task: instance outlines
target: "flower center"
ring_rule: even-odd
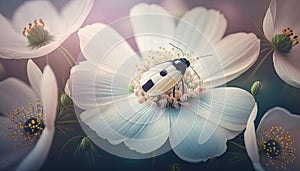
[[[33,143],[38,139],[42,132],[45,127],[44,123],[43,122],[43,108],[39,100],[37,100],[36,105],[33,105],[33,103],[29,103],[29,106],[20,108],[16,108],[12,113],[11,111],[11,118],[10,116],[11,125],[8,125],[7,128],[9,131],[9,133],[5,135],[8,137],[12,137],[15,141],[17,141],[16,147],[20,146],[21,145],[26,142]]]
[[[276,35],[272,38],[272,42],[278,52],[284,55],[289,54],[291,51],[292,47],[298,44],[299,44],[298,35],[294,35],[294,33],[292,29],[288,28],[283,28],[282,30],[282,34],[278,34]]]
[[[181,53],[173,48],[169,49],[160,46],[158,50],[154,50],[152,49],[147,52],[148,56],[143,59],[143,63],[137,67],[137,73],[134,78],[132,82],[131,81],[130,91],[134,92],[137,98],[139,103],[146,103],[153,107],[157,106],[162,108],[169,107],[179,109],[183,105],[189,105],[189,100],[194,97],[196,97],[204,90],[201,87],[201,81],[197,74],[191,69],[188,67],[182,79],[178,83],[178,84],[171,88],[167,91],[159,95],[155,96],[149,96],[142,88],[139,82],[142,75],[153,67],[164,62],[171,61],[177,58],[186,58],[191,55],[187,53]],[[157,73],[163,77],[167,74],[165,70],[163,70]],[[196,59],[188,59],[192,62]],[[195,66],[191,66],[192,68]]]
[[[43,20],[41,19],[38,20],[40,21],[34,20],[34,24],[30,23],[28,24],[28,28],[24,27],[23,31],[22,32],[23,36],[27,37],[28,42],[28,46],[32,48],[32,49],[37,48],[39,48],[48,44],[53,40],[53,36],[49,34],[49,32],[44,28],[45,26],[45,24]]]
[[[267,160],[266,165],[267,167],[271,167],[279,170],[286,169],[288,164],[294,162],[296,157],[294,153],[295,153],[296,148],[294,146],[294,142],[293,138],[289,135],[288,131],[284,130],[282,127],[278,126],[272,126],[270,130],[266,130],[266,128],[263,132],[263,149]]]
[[[263,146],[264,151],[267,157],[273,159],[271,158],[276,158],[279,154],[280,156],[281,148],[281,147],[279,143],[275,140],[269,139],[271,140],[266,141]]]

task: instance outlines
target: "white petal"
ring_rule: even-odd
[[[26,38],[21,35],[22,34],[22,30],[18,30],[18,31],[14,29],[9,21],[1,14],[0,15],[0,22],[2,26],[2,30],[3,29],[0,33],[1,41],[0,40],[0,45],[1,49],[3,49],[11,47],[22,47],[25,43],[26,45]],[[1,52],[0,56],[3,56],[2,52],[0,51]]]
[[[188,137],[185,136],[188,136],[190,131],[192,130],[195,124],[198,124],[198,122],[196,122],[198,117],[196,113],[191,112],[188,110],[191,105],[187,106],[183,106],[179,109],[181,110],[169,110],[169,114],[171,123],[171,129],[169,139],[170,142],[172,147],[174,147],[181,143],[181,142]]]
[[[191,100],[189,107],[185,109],[187,111],[183,113],[191,112],[196,115],[200,116],[206,120],[205,124],[201,125],[203,131],[201,133],[199,139],[199,143],[205,143],[213,134],[219,125],[233,132],[227,136],[230,139],[239,132],[241,132],[246,126],[247,121],[253,108],[255,103],[254,99],[251,94],[242,89],[229,87],[224,88],[209,89],[202,92],[198,100],[196,99]],[[214,123],[214,125],[209,125],[210,123]]]
[[[94,0],[83,0],[85,1],[79,0],[72,0],[74,1],[70,1],[66,6],[64,6],[61,12],[61,14],[62,20],[63,20],[67,30],[65,31],[72,33],[79,29],[88,15],[91,10],[93,6]]]
[[[65,28],[64,27],[64,23],[62,22],[60,17],[57,11],[53,5],[48,1],[43,0],[45,1],[26,1],[18,8],[16,10],[12,18],[12,21],[16,31],[19,31],[20,35],[20,37],[24,27],[28,27],[28,23],[33,23],[34,20],[38,20],[41,18],[45,23],[45,29],[49,31],[51,33],[58,33],[62,32]]]
[[[247,125],[246,129],[244,133],[244,141],[247,153],[253,164],[254,165],[260,165],[259,153],[258,149],[257,145],[258,146],[256,138],[256,135],[254,121],[256,117],[257,113],[257,106],[256,104],[251,114],[247,123]]]
[[[274,67],[276,71],[280,78],[288,84],[295,87],[300,88],[300,67],[299,69],[300,63],[299,53],[300,51],[300,47],[296,47],[292,49],[292,53],[287,56],[280,55],[279,53],[275,52],[274,51],[273,57]]]
[[[127,98],[121,98],[117,100],[114,104],[110,104],[101,106],[97,109],[85,111],[80,116],[81,120],[93,130],[101,137],[108,140],[111,144],[118,144],[125,140],[129,138],[141,140],[145,140],[145,142],[150,139],[158,138],[161,142],[157,142],[157,144],[153,144],[150,148],[156,149],[159,148],[162,142],[165,134],[168,134],[168,117],[162,117],[165,110],[158,107],[151,107],[146,104],[139,104],[137,99],[133,94]],[[129,140],[128,143],[131,149],[138,150],[143,150],[141,152],[147,152],[147,149],[141,149],[139,144],[136,148],[134,145],[134,142]],[[159,131],[155,128],[151,126],[158,126],[164,130]]]
[[[82,50],[86,47],[90,40],[92,40],[97,34],[99,32],[105,27],[107,27],[103,24],[99,23],[95,23],[91,25],[87,25],[83,28],[79,29],[78,34],[80,41],[80,49],[82,49]],[[89,56],[85,57],[88,58],[88,57]]]
[[[275,24],[276,16],[277,4],[277,0],[272,0],[270,4],[269,8],[268,8],[263,21],[263,28],[264,34],[269,41],[271,41],[273,36],[274,36],[275,32]]]
[[[81,50],[85,58],[96,66],[100,67],[104,66],[108,69],[112,71],[116,71],[127,59],[134,56],[138,59],[135,53],[123,37],[112,28],[103,24],[97,23],[99,24],[94,24],[90,26],[85,27],[79,30],[78,35],[79,33],[80,44],[82,49]],[[88,37],[93,36],[92,39]],[[96,34],[91,32],[97,32]]]
[[[31,88],[23,82],[17,79],[13,78],[8,78],[0,83],[0,96],[2,100],[0,104],[0,113],[1,113],[8,116],[14,110],[18,107],[21,108],[29,105],[29,102],[35,103],[38,98],[39,98]]]
[[[205,124],[205,120],[202,118],[198,116],[195,124],[191,125],[192,129],[189,133],[186,133],[185,138],[182,142],[176,145],[174,145],[173,141],[171,138],[172,136],[176,136],[177,132],[173,132],[173,129],[171,129],[170,139],[170,143],[172,147],[174,152],[182,159],[189,162],[195,162],[206,161],[207,159],[219,156],[225,152],[227,147],[226,148],[226,143],[227,139],[225,135],[226,135],[226,130],[221,127],[218,127],[217,129],[214,133],[209,140],[202,144],[199,144],[199,135],[202,130],[203,127],[201,125]],[[195,122],[192,119],[191,122]],[[181,134],[177,135],[177,136],[181,135],[182,136]],[[214,129],[216,128],[211,128]],[[176,141],[175,144],[177,143]]]
[[[201,62],[198,66],[197,64],[195,69],[198,73],[203,79],[203,87],[214,87],[219,86],[227,82],[228,82],[242,74],[254,64],[259,54],[260,46],[260,42],[254,34],[250,33],[251,34],[241,33],[235,33],[227,36],[219,42],[216,46],[216,50],[217,56],[207,57],[202,58]]]
[[[295,153],[294,154],[296,157],[295,161],[287,164],[287,170],[299,170],[300,168],[300,151],[298,150],[300,147],[299,135],[300,125],[299,126],[300,120],[300,116],[295,114],[291,114],[290,112],[285,109],[279,107],[275,107],[266,112],[261,120],[259,125],[257,129],[257,136],[260,142],[262,139],[264,130],[270,130],[272,126],[281,126],[284,130],[288,132],[291,137],[291,139],[295,140],[294,145],[293,145],[296,149]]]
[[[271,5],[272,9],[271,7],[272,14],[274,15],[275,15],[275,31],[277,34],[281,34],[283,28],[287,28],[288,27],[294,30],[295,33],[299,35],[300,31],[299,17],[298,17],[300,14],[300,12],[298,8],[300,5],[300,1],[296,0],[288,0],[290,1],[282,0],[272,0],[270,5]],[[272,13],[276,13],[277,14],[274,14]]]
[[[41,98],[43,106],[43,110],[45,119],[45,124],[47,128],[49,131],[53,131],[54,129],[54,122],[56,117],[56,113],[58,96],[58,89],[56,79],[54,74],[50,67],[47,65],[44,69],[44,71],[41,82]]]
[[[0,170],[14,170],[17,165],[28,153],[33,148],[33,144],[25,143],[21,147],[17,148],[15,148],[15,146],[18,142],[12,139],[14,138],[10,137],[6,137],[5,135],[9,133],[10,131],[6,129],[7,126],[12,124],[9,118],[0,116],[0,143],[1,141],[0,148],[0,154],[5,157],[0,158]]]
[[[50,130],[47,126],[43,131],[39,140],[33,149],[26,157],[18,166],[16,170],[19,171],[29,171],[27,170],[34,171],[39,170],[47,158],[49,152],[51,147],[52,142],[54,135],[54,129]]]
[[[134,150],[141,153],[149,153],[154,151],[161,147],[167,140],[169,136],[169,130],[170,126],[169,115],[165,112],[158,120],[150,124],[145,124],[145,126],[141,132],[137,134],[134,138],[127,139],[124,141],[125,145],[129,147],[132,150]]]
[[[168,47],[171,45],[168,45],[176,40],[173,38],[175,30],[175,18],[172,16],[164,9],[161,6],[152,4],[150,5],[142,3],[135,6],[131,9],[130,14],[130,19],[133,29],[135,35],[135,39],[138,46],[140,52],[146,52],[151,49],[155,49],[160,47],[158,46]]]
[[[198,49],[198,46],[206,46],[207,42],[210,42],[213,46],[216,42],[220,41],[224,34],[226,29],[227,24],[226,20],[222,14],[221,15],[219,11],[213,10],[208,10],[202,7],[197,7],[187,12],[180,20],[176,29],[175,37],[184,42],[192,49]],[[204,38],[198,33],[196,32],[200,32],[208,39],[203,41]]]
[[[136,66],[139,61],[136,56],[129,58],[122,64],[117,68],[111,69],[111,67],[116,67],[106,62],[102,65],[97,68],[89,62],[90,63],[81,64],[76,68],[71,76],[72,84],[72,98],[74,102],[78,106],[83,109],[92,109],[102,104],[114,103],[115,99],[118,99],[119,97],[128,96],[129,92],[129,87],[132,79],[136,72]],[[89,66],[89,68],[85,67]]]
[[[30,59],[29,59],[27,63],[27,74],[30,84],[32,88],[35,92],[36,94],[40,95],[40,84],[42,76],[42,73],[38,66]]]

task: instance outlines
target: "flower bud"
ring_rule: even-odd
[[[73,103],[71,99],[67,94],[63,93],[64,94],[61,94],[60,100],[61,104],[65,105],[66,106],[74,104]]]
[[[251,94],[254,96],[260,91],[261,87],[261,82],[260,81],[256,81],[252,84],[251,89]]]

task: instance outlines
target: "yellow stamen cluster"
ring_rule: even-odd
[[[43,120],[43,108],[40,101],[38,99],[35,106],[30,101],[29,106],[20,108],[16,108],[12,113],[11,111],[11,118],[10,116],[11,125],[8,125],[7,128],[9,132],[9,133],[5,135],[12,138],[18,143],[14,146],[17,147],[27,142],[31,143],[30,144],[34,143],[36,139],[40,136],[45,126],[44,127]]]
[[[185,58],[190,56],[190,54],[177,52],[175,48],[168,49],[164,47],[159,47],[158,51],[152,49],[148,51],[148,56],[143,59],[143,63],[137,66],[137,73],[132,82],[131,86],[135,94],[138,99],[139,103],[146,103],[152,106],[158,106],[162,108],[168,106],[173,107],[178,109],[182,105],[188,105],[188,100],[193,97],[195,97],[204,90],[201,87],[201,81],[194,71],[187,69],[185,75],[183,76],[183,80],[184,86],[181,81],[175,87],[175,89],[172,88],[168,91],[160,95],[156,96],[148,96],[146,92],[144,92],[139,83],[141,76],[151,68],[158,64],[168,61],[173,60],[176,58]],[[195,60],[190,58],[191,62]],[[184,87],[184,90],[181,88]]]
[[[30,23],[28,24],[28,28],[24,27],[24,28],[22,32],[23,36],[28,37],[26,36],[30,34],[37,28],[44,28],[45,24],[43,20],[41,19],[40,18],[38,22],[38,20],[34,20],[34,22],[33,22],[34,24]]]
[[[271,168],[275,168],[277,170],[281,170],[286,169],[288,164],[294,162],[296,157],[294,153],[295,153],[296,148],[294,146],[294,142],[293,138],[289,135],[289,132],[285,130],[280,126],[272,126],[270,130],[266,130],[266,128],[263,132],[263,148],[265,152],[266,160],[266,166]]]
[[[298,35],[294,35],[294,33],[292,29],[288,28],[283,28],[282,31],[283,34],[289,37],[290,37],[291,41],[292,41],[292,45],[294,46],[298,44],[299,44],[299,42]]]

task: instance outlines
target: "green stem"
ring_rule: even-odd
[[[71,62],[72,62],[75,66],[76,62],[70,52],[65,48],[61,45],[59,48],[65,53]]]
[[[269,56],[273,51],[274,53],[274,49],[273,48],[269,50],[269,51],[263,58],[255,68],[252,72],[250,76],[249,75],[248,79],[251,79],[256,73],[260,67]]]
[[[55,123],[60,124],[74,123],[78,123],[80,121],[76,120],[69,120],[67,121],[59,121]]]
[[[73,61],[69,58],[72,58],[72,56],[69,56],[62,47],[63,46],[59,46],[58,49],[59,49],[61,53],[64,57],[68,63],[70,67],[72,67],[76,64],[71,62]]]
[[[60,158],[61,158],[63,150],[64,150],[65,146],[73,140],[78,138],[82,138],[85,137],[81,135],[79,136],[75,136],[71,138],[65,143],[64,144],[59,154]]]
[[[229,142],[238,147],[242,149],[247,149],[245,147],[233,141],[229,141]]]

